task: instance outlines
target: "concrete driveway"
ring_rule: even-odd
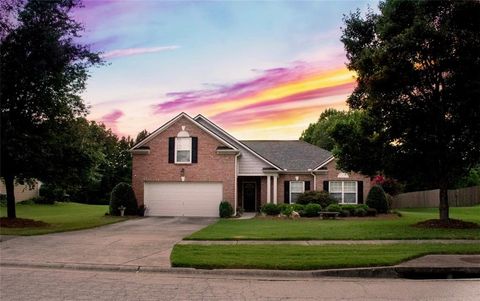
[[[214,222],[216,218],[188,218],[184,217],[164,218],[149,217],[136,219],[91,229],[77,231],[34,236],[21,236],[1,241],[0,246],[0,258],[2,262],[33,263],[43,263],[106,264],[144,266],[170,267],[169,257],[174,244],[182,240],[182,238]]]

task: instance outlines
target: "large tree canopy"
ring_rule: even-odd
[[[344,111],[340,111],[335,109],[328,109],[321,113],[319,118],[316,123],[311,123],[306,130],[302,132],[300,139],[307,142],[318,146],[324,149],[331,151],[333,150],[335,142],[331,136],[331,133],[335,127],[338,122],[348,117],[348,113]]]
[[[342,38],[347,54],[349,69],[357,72],[357,86],[347,101],[351,108],[364,110],[371,120],[368,130],[363,131],[377,148],[376,162],[380,171],[399,180],[420,181],[433,188],[440,188],[440,219],[448,219],[448,189],[473,166],[480,161],[480,152],[480,1],[408,1],[390,0],[380,3],[378,15],[370,11],[363,17],[359,11],[346,17]],[[350,170],[371,172],[371,162],[363,159],[365,152],[351,153],[344,152],[339,158],[340,167]],[[336,138],[348,145],[349,133],[336,132]]]
[[[15,217],[15,206],[13,190],[13,179],[23,179],[34,178],[60,181],[75,173],[89,173],[94,163],[95,153],[82,152],[87,147],[73,147],[68,143],[72,138],[65,134],[71,132],[75,118],[87,114],[87,108],[79,95],[84,90],[89,67],[102,62],[98,54],[90,51],[88,47],[77,42],[83,29],[71,16],[71,10],[79,5],[79,1],[73,0],[42,1],[38,0],[31,0],[19,6],[15,14],[9,13],[9,22],[2,21],[2,27],[0,54],[0,73],[3,77],[0,82],[1,112],[1,175],[5,180],[7,191],[8,217]]]

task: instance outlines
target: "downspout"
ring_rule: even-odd
[[[238,200],[238,163],[238,158],[241,154],[240,152],[235,155],[235,178],[234,183],[235,181],[234,188],[234,199],[235,197],[234,204],[235,202],[234,211],[234,216],[238,215],[237,214]]]
[[[313,177],[313,190],[316,191],[316,176],[314,172],[312,170],[311,174]]]

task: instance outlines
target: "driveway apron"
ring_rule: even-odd
[[[146,218],[140,218],[92,229],[35,236],[19,236],[12,239],[4,240],[0,243],[0,261],[10,261],[30,263],[65,263],[88,264],[102,264],[170,267],[169,256],[174,245],[184,237],[214,222],[216,218],[199,218],[177,217],[167,218],[150,217]]]

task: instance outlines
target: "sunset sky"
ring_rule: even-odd
[[[91,107],[89,118],[103,123],[119,135],[134,136],[143,129],[151,131],[182,111],[194,116],[201,113],[240,139],[297,139],[308,124],[317,120],[321,112],[327,108],[346,108],[345,100],[354,87],[354,75],[345,68],[346,57],[340,39],[343,14],[359,9],[376,8],[376,1],[339,1],[225,2],[165,1],[143,0],[117,1],[84,0],[85,7],[77,10],[74,17],[85,25],[86,29],[82,42],[91,44],[93,50],[102,52],[107,65],[92,69],[84,98]]]

